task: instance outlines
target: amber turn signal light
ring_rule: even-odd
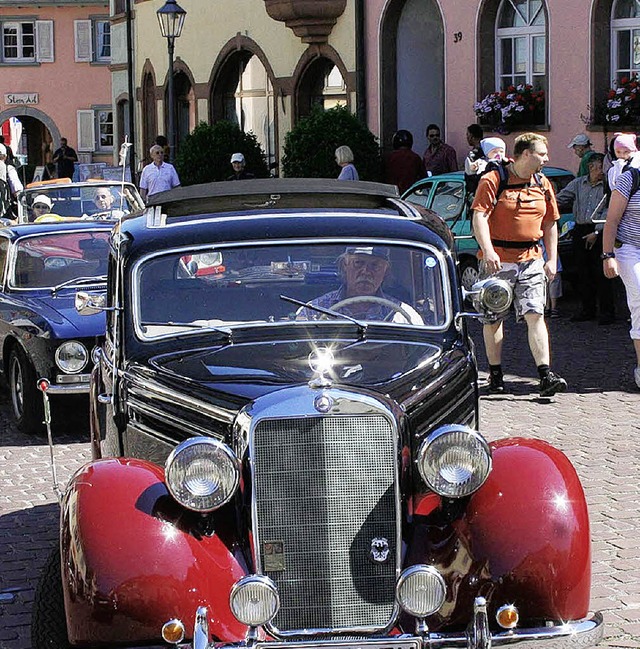
[[[505,629],[512,629],[517,626],[519,619],[519,614],[517,608],[512,605],[505,605],[500,607],[496,613],[496,619],[498,624]]]
[[[172,619],[164,624],[161,632],[163,640],[168,643],[176,645],[183,641],[185,634],[185,628],[182,622],[177,619]]]

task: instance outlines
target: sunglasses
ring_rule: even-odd
[[[50,209],[48,205],[39,203],[32,205],[33,209]]]

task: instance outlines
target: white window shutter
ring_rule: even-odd
[[[54,48],[53,25],[53,20],[39,20],[35,22],[36,34],[36,59],[38,62],[45,63],[54,62]]]
[[[92,62],[92,25],[90,20],[75,20],[74,23],[75,49],[75,62]]]
[[[78,151],[80,152],[95,151],[95,116],[93,110],[77,110],[77,123]]]

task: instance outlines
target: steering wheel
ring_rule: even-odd
[[[363,302],[379,304],[392,309],[391,313],[382,320],[384,321],[391,321],[394,313],[398,313],[404,317],[407,324],[411,324],[411,317],[409,313],[399,305],[388,299],[376,296],[370,296],[365,295],[361,296],[354,296],[346,298],[334,304],[330,308],[333,310],[338,310],[343,307]],[[327,319],[328,315],[324,314],[320,319]]]

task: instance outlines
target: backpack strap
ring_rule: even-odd
[[[626,171],[630,171],[632,175],[632,181],[631,190],[629,196],[629,200],[640,188],[640,171],[638,168],[628,165]]]

